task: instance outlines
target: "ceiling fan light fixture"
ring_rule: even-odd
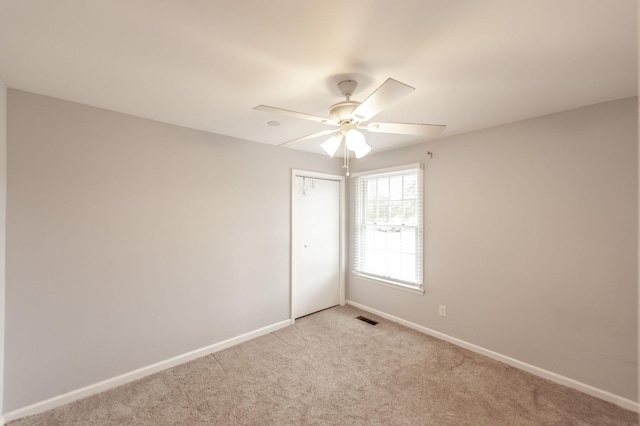
[[[355,129],[351,129],[347,131],[346,130],[345,135],[347,148],[352,151],[356,151],[356,149],[364,143],[366,143],[364,134],[359,131]]]
[[[346,145],[348,149],[354,152],[357,158],[361,158],[368,154],[371,150],[371,148],[366,142],[364,134],[355,129],[350,129],[345,133]]]
[[[361,158],[365,156],[371,151],[371,147],[365,142],[362,147],[361,146],[358,150],[354,151],[356,158],[360,159]]]
[[[339,147],[342,141],[342,135],[338,134],[331,137],[321,144],[321,148],[331,157],[333,158]]]

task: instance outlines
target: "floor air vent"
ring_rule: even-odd
[[[374,325],[378,324],[378,322],[370,319],[363,316],[359,316],[356,318],[362,321],[366,322],[372,325]]]

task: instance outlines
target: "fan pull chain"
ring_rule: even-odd
[[[346,169],[346,175],[347,177],[350,176],[349,167],[349,151],[345,142],[344,147],[344,155],[343,168]]]

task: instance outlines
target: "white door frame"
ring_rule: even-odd
[[[294,271],[296,256],[294,249],[295,233],[294,225],[295,211],[295,177],[306,177],[337,181],[339,182],[339,251],[339,294],[341,307],[345,305],[345,280],[346,258],[346,229],[345,176],[296,169],[292,169],[291,174],[291,206],[290,221],[291,227],[290,232],[291,236],[290,243],[290,312],[291,325],[295,323],[294,312],[294,305],[295,301],[294,297],[296,285],[294,278]]]

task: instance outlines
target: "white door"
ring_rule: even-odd
[[[294,176],[293,193],[293,285],[292,289],[293,319],[340,304],[340,181],[301,176]]]

